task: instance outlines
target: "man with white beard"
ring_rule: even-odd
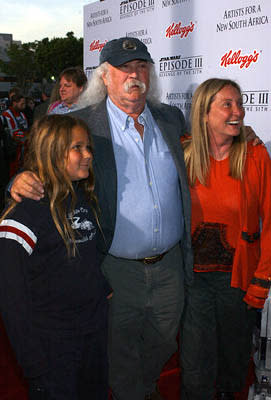
[[[102,268],[115,294],[110,301],[109,344],[110,382],[114,400],[158,400],[162,398],[157,387],[157,381],[164,364],[177,349],[176,339],[184,302],[184,283],[189,284],[192,279],[192,256],[190,234],[190,200],[180,139],[185,129],[184,116],[178,108],[159,103],[154,88],[154,74],[153,61],[145,45],[136,38],[124,37],[107,42],[100,55],[100,65],[95,71],[92,79],[81,100],[92,105],[71,114],[85,120],[89,126],[94,140],[94,159],[93,164],[96,180],[95,187],[101,210],[100,221],[103,233],[99,246],[100,251],[105,255]],[[20,202],[20,195],[40,199],[43,194],[43,188],[35,176],[25,172],[16,178],[11,190],[12,196]]]

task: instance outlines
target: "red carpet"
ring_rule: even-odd
[[[17,364],[4,329],[2,321],[0,316],[0,400],[27,400],[27,390],[26,385],[23,379],[21,371]]]
[[[27,400],[27,387],[23,379],[20,368],[17,364],[3,327],[2,321],[0,319],[0,400]],[[161,375],[159,382],[159,388],[165,400],[180,400],[180,381],[181,375],[178,360],[178,355],[174,354],[165,367]],[[246,400],[248,395],[248,389],[254,378],[253,367],[252,362],[251,365],[247,380],[247,385],[243,392],[236,394],[236,400]]]

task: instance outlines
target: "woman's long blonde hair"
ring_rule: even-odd
[[[79,119],[66,115],[49,115],[42,118],[34,123],[27,141],[27,154],[24,164],[24,169],[35,173],[44,185],[45,194],[49,199],[51,215],[58,231],[62,238],[67,248],[69,254],[75,255],[76,247],[74,233],[68,218],[68,213],[73,212],[76,202],[76,196],[72,182],[66,170],[66,166],[68,154],[72,140],[72,132],[77,127],[81,127],[87,132],[92,150],[92,142],[90,132],[86,123]],[[92,167],[90,167],[88,178],[80,180],[77,184],[83,188],[97,219],[97,199],[93,192],[94,184],[94,176]],[[17,203],[12,200],[10,205],[1,218],[0,222],[10,213]],[[68,197],[71,193],[71,201],[68,201]]]
[[[201,184],[206,184],[206,180],[208,176],[210,161],[210,148],[206,118],[206,117],[210,110],[210,108],[216,94],[226,86],[232,86],[237,89],[241,96],[241,90],[238,84],[232,80],[215,78],[211,78],[203,82],[196,90],[193,96],[190,118],[191,118],[191,138],[183,142],[185,162],[187,167],[190,184],[193,186],[197,178]],[[246,157],[246,141],[242,127],[239,135],[234,137],[229,156],[230,162],[230,176],[236,179],[242,179],[244,166]]]

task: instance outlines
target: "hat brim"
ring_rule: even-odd
[[[154,64],[154,62],[150,56],[146,56],[146,53],[137,52],[134,54],[120,54],[113,56],[115,57],[111,57],[106,61],[111,65],[116,67],[126,63],[130,61],[137,60],[141,60],[149,62],[153,64]]]

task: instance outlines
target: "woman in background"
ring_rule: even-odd
[[[48,114],[65,114],[74,111],[78,108],[77,104],[80,95],[83,91],[87,83],[87,78],[83,70],[79,67],[71,67],[67,68],[60,73],[59,80],[55,87],[58,91],[59,99],[50,104],[48,110]]]
[[[261,309],[268,294],[271,278],[271,249],[270,245],[271,231],[271,161],[264,146],[254,146],[245,140],[243,129],[244,112],[240,88],[234,81],[213,78],[203,82],[197,89],[193,97],[191,113],[192,132],[191,137],[183,142],[185,158],[190,186],[192,206],[192,239],[194,255],[194,281],[192,286],[187,288],[187,303],[183,321],[181,336],[182,399],[197,400],[212,400],[216,392],[217,399],[234,399],[234,393],[243,388],[247,374],[252,342],[252,331],[255,323],[256,309]],[[262,227],[260,232],[260,218],[262,222]]]

